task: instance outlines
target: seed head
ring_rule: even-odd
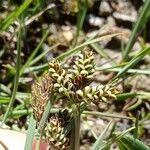
[[[35,82],[32,86],[31,88],[32,102],[32,108],[33,108],[36,120],[39,122],[41,118],[44,111],[46,105],[48,101],[53,87],[52,80],[48,75],[46,75],[40,79],[39,82]]]
[[[78,90],[76,93],[76,94],[78,101],[79,102],[83,101],[87,103],[91,103],[92,102],[96,104],[102,101],[107,103],[111,101],[109,100],[116,99],[116,95],[118,92],[115,88],[115,87],[110,86],[112,85],[100,85],[98,86],[87,86],[82,90]]]
[[[72,73],[72,80],[73,84],[79,88],[79,89],[84,87],[92,82],[94,73],[95,71],[95,66],[93,52],[91,51],[84,51],[78,55],[78,57],[73,66],[73,69],[70,69],[70,73]]]
[[[64,127],[65,123],[69,121],[70,117],[69,118],[68,111],[66,110],[62,111],[60,111],[59,114],[55,114],[55,116],[50,117],[48,122],[47,123],[46,128],[45,126],[46,137],[51,149],[58,150],[69,150],[70,143],[69,138],[64,135]]]

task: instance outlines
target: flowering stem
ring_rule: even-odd
[[[75,131],[74,129],[75,133],[75,138],[74,141],[75,139],[74,143],[75,141],[74,150],[79,150],[80,144],[80,113],[78,108],[80,107],[77,107],[76,109],[76,113],[74,117],[74,125]]]

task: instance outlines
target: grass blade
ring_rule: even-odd
[[[139,94],[135,93],[121,93],[123,94],[118,94],[117,97],[117,101],[123,101],[129,98],[133,98],[137,96]]]
[[[1,31],[5,31],[9,26],[12,22],[13,23],[14,20],[21,15],[30,4],[33,0],[25,0],[23,4],[17,9],[13,12],[1,23],[0,28]]]
[[[44,111],[40,122],[39,121],[38,131],[40,131],[40,133],[43,129],[47,119],[51,110],[52,106],[50,101],[48,101],[47,105]]]
[[[128,146],[130,150],[150,150],[150,148],[147,146],[141,141],[137,139],[136,139],[132,136],[128,134],[129,135],[123,135],[120,139],[120,141],[126,145],[127,145],[127,148]]]
[[[14,82],[14,86],[11,98],[8,106],[3,118],[2,122],[0,126],[1,126],[5,123],[8,116],[10,112],[11,108],[13,105],[15,100],[16,94],[18,87],[19,80],[20,66],[21,62],[20,64],[21,60],[20,62],[21,56],[20,57],[21,51],[21,40],[22,34],[21,36],[21,31],[19,31],[18,34],[17,50],[17,57],[16,68],[16,72]]]
[[[79,34],[82,28],[86,15],[88,5],[88,1],[86,0],[84,0],[82,3],[82,0],[78,0],[79,14],[78,12],[77,21],[77,30],[74,44],[72,45],[76,46],[78,40]]]
[[[127,144],[126,146],[123,142],[122,144],[122,141],[118,140],[117,142],[117,146],[118,145],[120,150],[130,150],[127,146]]]
[[[0,90],[9,95],[11,94],[11,90],[6,86],[4,84],[0,84]]]
[[[114,33],[116,34],[104,35],[104,36],[89,40],[87,39],[84,43],[79,45],[80,46],[76,46],[76,47],[71,49],[60,55],[56,58],[57,60],[61,61],[67,57],[68,57],[73,54],[79,51],[80,49],[81,48],[82,48],[88,45],[98,42],[102,41],[109,38],[113,38],[112,37],[120,35],[122,33]]]
[[[134,129],[136,128],[134,127],[132,127],[124,131],[119,134],[114,135],[113,137],[107,140],[107,142],[105,142],[101,145],[101,149],[98,150],[103,150],[107,148],[109,144],[110,145],[115,141],[117,141],[123,136]]]
[[[47,31],[44,35],[41,40],[37,46],[28,59],[26,63],[25,63],[21,69],[20,74],[21,76],[23,74],[25,69],[29,66],[32,60],[35,56],[38,51],[45,40],[49,33],[49,31]]]
[[[103,49],[96,43],[92,44],[91,45],[91,46],[99,55],[108,60],[111,60],[111,63],[114,65],[115,63],[116,62],[112,61],[111,59]]]
[[[126,72],[127,72],[127,70],[131,68],[135,65],[146,55],[150,53],[150,47],[148,47],[143,50],[136,56],[122,69],[122,70],[113,78],[116,79],[120,77]]]
[[[48,63],[47,63],[40,65],[26,68],[24,71],[24,73],[27,73],[35,71],[40,71],[40,72],[44,70],[48,69]]]
[[[93,111],[83,111],[83,114],[90,115],[101,116],[102,117],[109,118],[107,117],[111,118],[115,118],[128,119],[135,120],[135,118],[131,117],[123,116],[116,114],[112,114],[104,113]]]
[[[33,113],[30,118],[29,125],[28,129],[27,134],[25,145],[24,150],[27,150],[32,149],[32,143],[34,136],[34,134],[36,126],[36,122],[34,118],[33,117]]]
[[[49,49],[45,51],[38,56],[30,62],[29,66],[31,66],[38,62],[40,60],[49,52],[58,46],[60,44],[57,44],[53,46]]]
[[[0,96],[0,104],[5,104],[9,103],[10,99],[10,97]]]
[[[126,109],[127,111],[131,111],[137,109],[143,102],[141,98],[138,98],[136,102],[127,108]]]
[[[106,126],[104,130],[98,138],[94,144],[92,148],[92,150],[100,150],[101,148],[100,149],[102,142],[103,144],[103,140],[106,136],[111,125],[112,126],[113,125],[113,121],[110,121],[107,126]]]
[[[138,69],[129,69],[125,72],[132,74],[141,74],[150,75],[150,70]],[[97,68],[98,71],[111,72],[119,72],[123,69],[121,68],[116,68],[110,67],[112,68]],[[115,66],[114,65],[114,67],[115,67]],[[116,65],[116,67],[117,67],[117,66]]]
[[[85,40],[87,41],[82,44],[78,46],[76,46],[76,47],[69,50],[62,54],[55,58],[60,61],[61,61],[75,53],[81,50],[79,49],[82,48],[93,43],[94,43],[104,40],[108,38],[111,38],[115,36],[120,35],[120,33],[115,33],[117,34],[112,34],[103,36],[98,38],[92,39],[88,40],[90,39]],[[27,68],[23,71],[26,73],[33,71],[37,71],[41,70],[40,71],[44,69],[47,69],[48,67],[48,63],[41,65]]]
[[[128,54],[129,54],[132,48],[134,43],[137,36],[137,34],[140,29],[141,28],[142,28],[145,23],[146,25],[146,22],[148,18],[149,14],[150,15],[149,11],[150,5],[150,1],[148,0],[146,0],[141,13],[140,14],[139,18],[138,18],[134,28],[132,32],[131,36],[124,52],[123,55],[124,60],[126,60],[128,58]]]
[[[33,111],[32,109],[20,109],[22,110],[17,110],[11,111],[13,112],[9,115],[12,117],[21,116],[25,115],[29,115],[34,112]],[[51,108],[50,114],[54,114],[59,112],[60,109],[55,108]]]
[[[134,138],[138,138],[138,130],[139,118],[140,112],[138,110],[136,117],[135,125],[134,134]]]
[[[41,119],[39,123],[38,130],[40,136],[38,140],[37,141],[36,146],[36,150],[39,150],[40,148],[40,142],[43,132],[43,130],[49,115],[51,110],[52,106],[50,101],[49,100],[44,111]]]

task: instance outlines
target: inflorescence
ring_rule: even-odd
[[[110,84],[104,85],[92,86],[91,87],[90,82],[91,84],[94,78],[94,73],[96,72],[93,52],[91,51],[84,51],[77,55],[73,65],[67,69],[63,67],[63,66],[60,62],[55,59],[52,60],[49,64],[49,70],[47,75],[43,77],[42,77],[40,82],[36,82],[32,87],[32,97],[33,101],[32,104],[32,108],[33,108],[36,120],[39,122],[41,118],[44,111],[46,105],[49,99],[51,94],[53,94],[54,98],[54,100],[65,99],[67,100],[68,107],[69,107],[73,104],[79,105],[79,107],[81,103],[89,104],[88,105],[92,103],[96,104],[102,102],[102,101],[107,103],[111,100],[112,100],[116,99],[116,95],[118,92],[114,86]],[[64,134],[64,129],[65,125],[62,120],[64,120],[58,115],[56,115],[49,117],[45,129],[46,133],[45,133],[48,141],[50,145],[54,149],[62,150],[66,150],[69,149],[69,138],[67,138]]]

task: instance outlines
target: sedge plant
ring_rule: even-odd
[[[70,149],[79,150],[80,142],[80,117],[83,112],[91,103],[96,104],[103,102],[108,103],[112,101],[110,100],[115,100],[118,92],[115,86],[111,84],[103,85],[92,86],[91,84],[94,78],[94,73],[96,72],[95,67],[94,56],[93,52],[88,50],[89,51],[83,51],[77,55],[72,58],[73,65],[66,67],[57,60],[53,59],[49,64],[49,69],[47,74],[41,77],[39,81],[34,83],[32,87],[32,107],[34,111],[34,115],[37,122],[37,128],[39,128],[43,113],[47,104],[50,100],[51,105],[53,106],[61,100],[64,104],[64,108],[63,108],[57,113],[51,114],[47,114],[47,117],[45,119],[45,124],[39,131],[42,136],[45,140],[49,143],[50,149],[55,149],[66,150]],[[65,129],[72,121],[72,126],[70,131],[66,135]],[[84,109],[81,108],[84,106]]]

